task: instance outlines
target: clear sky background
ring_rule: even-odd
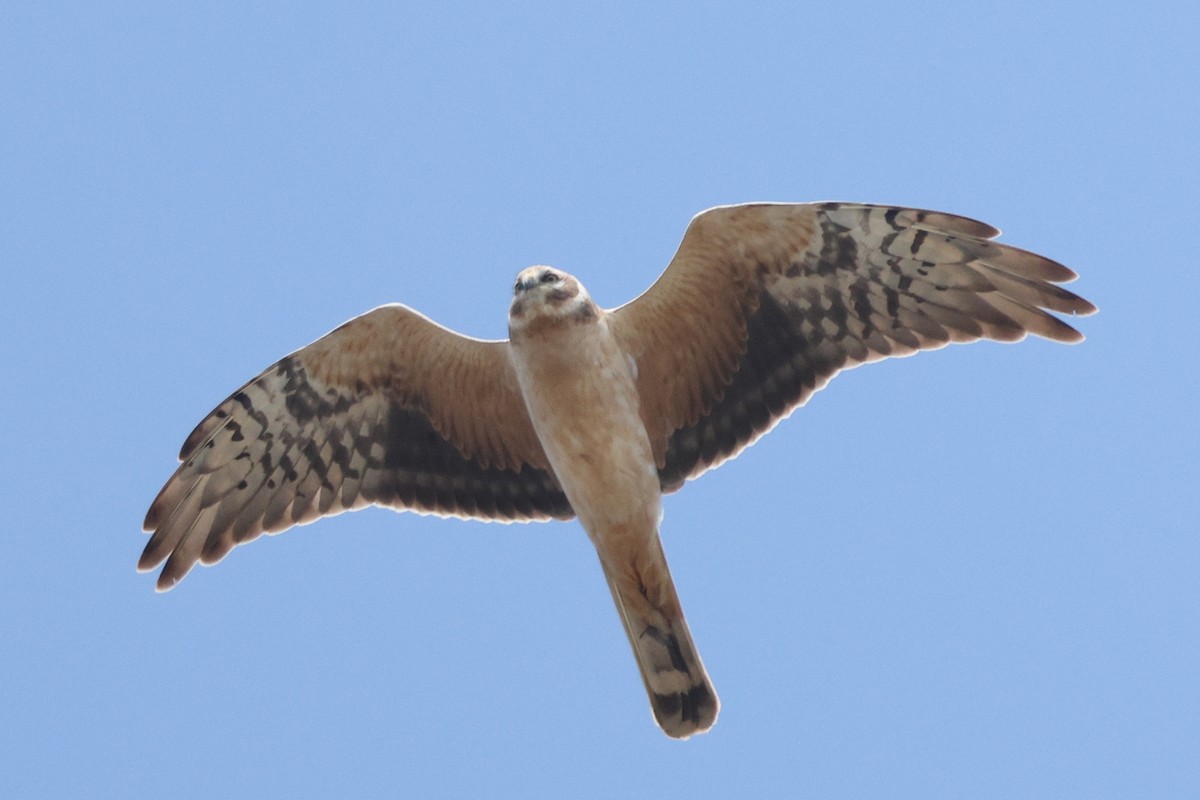
[[[0,254],[4,520],[0,537],[0,794],[11,798],[112,797],[1200,797],[1200,572],[1196,330],[1200,30],[1195,3],[809,3],[541,4],[120,4],[9,2],[0,9]],[[1081,346],[977,344],[875,365],[844,375],[745,455],[667,499],[663,537],[693,630],[724,705],[713,732],[680,744],[658,732],[591,547],[574,522],[506,527],[365,510],[250,544],[163,596],[133,567],[145,541],[139,524],[190,428],[219,400],[277,358],[377,304],[401,301],[466,334],[502,338],[512,277],[527,264],[549,263],[577,273],[604,306],[638,295],[668,262],[691,215],[719,203],[829,199],[898,203],[971,215],[1004,228],[1004,240],[1066,262],[1083,276],[1073,287],[1100,306]]]

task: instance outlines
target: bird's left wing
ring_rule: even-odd
[[[992,241],[1000,232],[983,222],[938,212],[863,204],[822,203],[818,204],[754,204],[713,208],[694,217],[668,269],[644,295],[612,312],[613,331],[636,364],[642,416],[649,433],[664,490],[670,491],[743,450],[843,369],[884,358],[984,338],[1015,342],[1029,333],[1068,343],[1083,339],[1077,331],[1045,310],[1084,315],[1096,310],[1092,304],[1055,284],[1075,279],[1073,271],[1044,257]]]
[[[157,585],[161,591],[172,587],[198,562],[214,564],[236,545],[326,516],[372,504],[440,515],[507,521],[572,517],[573,512],[551,470],[530,421],[509,360],[506,342],[474,340],[444,329],[407,307],[392,304],[362,315],[271,366],[213,410],[188,437],[180,453],[181,464],[150,507],[143,526],[153,533],[137,566],[146,571],[166,561]]]

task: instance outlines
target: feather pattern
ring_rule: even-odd
[[[573,513],[538,443],[510,369],[504,343],[472,340],[438,327],[404,306],[385,306],[347,323],[316,342],[277,362],[228,398],[199,423],[181,448],[181,464],[149,509],[143,526],[152,533],[138,566],[144,571],[166,562],[157,584],[162,591],[177,583],[196,563],[214,564],[240,543],[369,504],[439,515],[505,521],[570,518]]]
[[[577,279],[548,267],[530,267],[518,275],[508,319],[511,341],[484,342],[450,332],[402,305],[385,306],[360,316],[273,365],[229,397],[198,424],[182,447],[179,466],[146,513],[145,526],[151,533],[138,568],[163,566],[157,588],[169,589],[197,563],[215,564],[240,543],[369,504],[441,515],[505,521],[578,518],[596,548],[658,723],[668,735],[683,739],[713,726],[721,706],[690,632],[659,538],[661,495],[740,453],[845,368],[982,338],[1014,342],[1029,334],[1074,343],[1083,336],[1056,315],[1090,314],[1096,307],[1059,285],[1076,277],[1069,269],[1047,258],[993,241],[1000,231],[972,219],[931,211],[859,204],[823,203],[802,205],[758,204],[715,208],[694,217],[667,271],[639,298],[611,312],[600,310]]]
[[[614,312],[614,330],[637,361],[643,419],[651,436],[664,492],[740,453],[842,370],[881,359],[983,338],[1015,342],[1030,333],[1061,342],[1081,342],[1082,334],[1046,310],[1075,315],[1094,313],[1094,305],[1055,284],[1075,279],[1073,271],[1042,256],[992,241],[1000,231],[976,220],[932,211],[856,204],[827,203],[798,205],[760,204],[714,208],[694,218],[670,266],[645,294]]]

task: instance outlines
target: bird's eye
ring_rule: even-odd
[[[543,284],[555,282],[559,280],[559,276],[552,272],[544,272],[541,276],[540,280]]]
[[[513,291],[515,295],[521,291],[522,285],[519,280],[515,282]]]

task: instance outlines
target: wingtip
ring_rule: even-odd
[[[156,594],[162,594],[171,590],[182,580],[182,576],[177,577],[169,576],[165,568],[156,581],[155,586],[155,590]]]
[[[1067,322],[1055,317],[1054,319],[1059,323],[1058,328],[1062,335],[1054,337],[1057,341],[1067,344],[1079,344],[1086,341],[1086,336],[1079,330]],[[1068,318],[1088,316],[1097,312],[1098,308],[1084,300],[1085,306],[1074,310]]]
[[[1057,317],[1045,315],[1052,322],[1044,329],[1036,329],[1029,332],[1046,339],[1060,343],[1073,345],[1083,342],[1085,338],[1084,334],[1068,323]]]
[[[160,594],[168,592],[179,582],[180,578],[168,578],[165,570],[159,576],[155,583],[155,593]],[[136,572],[140,575],[154,570],[162,560],[154,561],[148,559],[144,553],[136,565]]]
[[[140,556],[136,568],[138,573],[144,573],[153,570],[163,560],[152,553],[148,544]]]
[[[160,593],[167,592],[180,582],[187,573],[177,574],[178,570],[177,566],[173,566],[169,558],[156,551],[148,544],[137,562],[136,570],[139,574],[151,572],[166,560],[167,564],[163,568],[155,583],[155,592]]]

